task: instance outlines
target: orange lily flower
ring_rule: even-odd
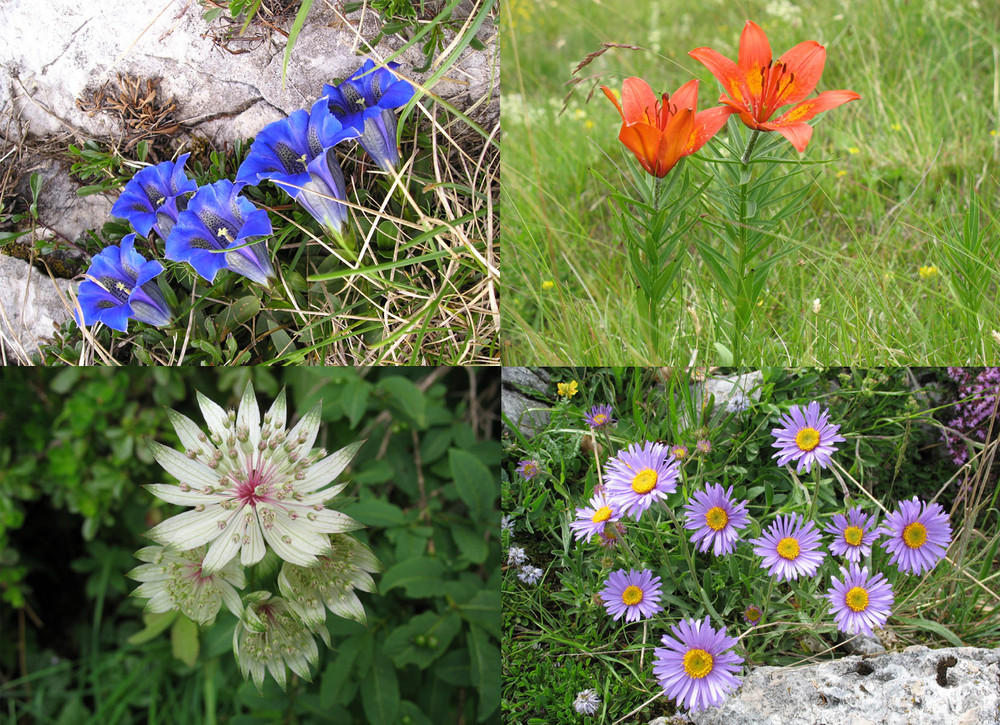
[[[697,113],[698,80],[692,80],[685,84],[673,95],[663,94],[662,101],[658,99],[648,84],[642,79],[631,77],[624,80],[621,105],[608,87],[602,86],[605,95],[614,103],[624,121],[618,139],[633,153],[647,172],[662,179],[682,157],[695,153],[721,128],[729,114],[728,110],[720,107]]]
[[[728,114],[737,113],[748,128],[781,133],[800,152],[804,151],[812,135],[812,127],[806,122],[819,113],[860,98],[860,94],[847,90],[824,91],[814,98],[806,98],[817,86],[823,70],[826,55],[825,48],[814,41],[803,41],[774,61],[766,33],[756,24],[748,20],[741,34],[738,64],[709,48],[700,48],[690,51],[689,55],[704,64],[722,84],[725,91],[719,99],[727,108]],[[797,104],[783,114],[771,120],[776,111],[789,104]]]

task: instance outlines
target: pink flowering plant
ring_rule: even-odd
[[[898,638],[913,642],[967,643],[976,639],[975,611],[937,596],[942,588],[985,601],[1000,602],[984,578],[998,567],[991,555],[1000,541],[995,515],[979,513],[992,499],[984,486],[975,500],[960,496],[952,463],[942,446],[930,456],[920,446],[942,428],[941,412],[926,405],[926,390],[941,382],[936,378],[919,383],[911,371],[865,373],[800,373],[769,371],[709,379],[679,370],[579,371],[580,410],[600,409],[619,422],[609,434],[557,410],[547,428],[531,437],[517,431],[509,444],[508,469],[523,458],[548,459],[549,481],[542,492],[527,493],[534,483],[509,479],[503,507],[513,523],[503,536],[510,553],[503,585],[506,633],[504,662],[511,674],[520,672],[520,661],[539,648],[545,661],[585,651],[601,663],[598,667],[573,666],[569,680],[556,685],[533,663],[530,675],[512,674],[502,704],[514,722],[573,703],[571,692],[597,688],[609,723],[639,713],[648,718],[725,706],[749,667],[840,656]],[[516,573],[526,560],[545,575],[527,580]],[[551,443],[572,444],[571,456],[553,457]],[[884,460],[892,450],[898,469],[885,471]],[[914,435],[918,423],[930,430]]]

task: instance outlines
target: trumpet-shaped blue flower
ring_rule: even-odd
[[[126,219],[140,236],[147,237],[153,228],[161,238],[166,238],[177,220],[179,212],[185,208],[189,195],[197,190],[197,183],[186,176],[183,167],[190,154],[183,154],[176,162],[168,161],[142,169],[127,183],[121,195],[112,208],[111,214],[116,217]]]
[[[76,320],[85,326],[101,322],[114,329],[126,332],[129,318],[157,326],[167,326],[171,320],[171,313],[162,293],[154,280],[164,269],[158,261],[148,261],[134,249],[135,233],[124,236],[119,246],[107,247],[92,258],[91,265],[86,274],[87,278],[79,287],[78,297],[84,321]]]
[[[249,154],[237,172],[237,182],[255,185],[267,178],[301,204],[318,221],[335,234],[339,234],[343,224],[347,219],[347,207],[338,201],[346,198],[346,188],[343,174],[333,148],[337,144],[347,139],[358,137],[361,132],[359,127],[344,124],[329,111],[326,99],[319,99],[308,113],[304,110],[295,111],[287,118],[270,124],[259,132],[253,143]]]
[[[392,63],[377,69],[373,61],[368,60],[346,80],[336,86],[324,84],[323,95],[327,97],[330,111],[345,124],[363,128],[359,142],[382,169],[391,170],[399,163],[399,157],[396,143],[397,119],[392,110],[405,104],[414,96],[414,87],[408,82],[398,78],[389,70],[399,68],[398,64]]]
[[[177,261],[187,261],[200,275],[211,283],[220,269],[227,268],[267,287],[274,274],[265,243],[253,240],[271,235],[272,227],[266,211],[256,208],[251,201],[238,195],[244,184],[222,179],[210,185],[202,186],[190,201],[186,210],[182,211],[166,242],[165,257]]]

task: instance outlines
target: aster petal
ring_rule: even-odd
[[[188,511],[165,520],[151,529],[146,536],[162,544],[174,544],[178,550],[184,551],[192,549],[204,544],[218,536],[219,532],[218,522],[225,522],[230,513],[218,505],[208,506],[204,511]]]
[[[168,473],[184,483],[199,487],[214,487],[218,485],[219,476],[210,468],[199,461],[190,459],[183,453],[154,441],[150,441],[149,445],[155,459]]]
[[[346,468],[365,442],[362,440],[348,445],[323,459],[314,463],[307,468],[303,479],[297,483],[296,489],[304,493],[310,492],[336,479]]]

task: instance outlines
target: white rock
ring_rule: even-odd
[[[1000,721],[1000,649],[953,648],[936,650],[912,647],[904,651],[867,657],[853,656],[803,667],[759,667],[745,676],[740,689],[728,698],[722,706],[689,715],[697,725],[785,725],[789,723],[881,723],[889,725],[939,725],[945,723],[997,725]]]
[[[67,291],[76,284],[64,279],[52,279],[20,259],[0,254],[0,280],[5,280],[0,286],[0,344],[4,357],[0,360],[0,364],[10,364],[14,362],[29,364],[31,354],[37,352],[39,342],[51,341],[54,332],[70,315],[70,298]]]

